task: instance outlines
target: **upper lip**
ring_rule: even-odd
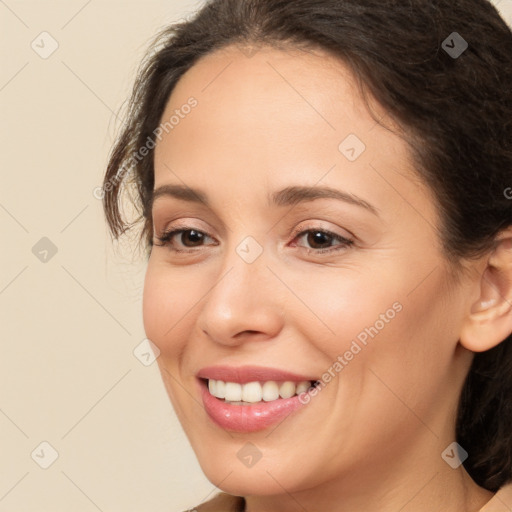
[[[196,375],[198,378],[220,380],[227,382],[235,382],[240,384],[257,381],[290,381],[294,382],[309,381],[316,381],[318,378],[305,375],[301,375],[284,370],[260,366],[240,366],[236,367],[228,366],[211,366],[200,369]]]

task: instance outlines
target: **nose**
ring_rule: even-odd
[[[200,329],[215,343],[227,346],[236,346],[249,341],[262,341],[274,338],[282,328],[283,318],[283,291],[279,286],[279,281],[268,267],[268,260],[265,256],[265,251],[254,261],[249,263],[243,259],[235,249],[231,249],[224,259],[211,284],[211,288],[204,298],[197,322]]]

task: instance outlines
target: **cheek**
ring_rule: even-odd
[[[143,312],[143,324],[146,335],[159,349],[162,355],[180,350],[179,343],[180,338],[179,333],[185,322],[188,305],[186,288],[180,289],[175,280],[171,279],[168,272],[164,271],[150,261],[145,275],[142,306]]]
[[[296,281],[296,289],[300,289],[300,295],[307,298],[307,305],[311,313],[296,315],[292,322],[299,321],[305,338],[324,354],[327,365],[323,370],[333,373],[349,374],[355,378],[371,370],[382,371],[386,381],[393,384],[407,395],[414,387],[424,386],[426,377],[434,384],[435,377],[439,379],[449,361],[456,338],[453,314],[454,309],[447,297],[442,273],[439,269],[417,288],[427,271],[401,268],[391,266],[381,268],[378,276],[344,269],[306,281]]]
[[[158,341],[163,331],[163,318],[165,318],[165,312],[162,310],[165,303],[162,299],[163,290],[154,272],[153,272],[150,264],[146,272],[144,283],[142,307],[143,311],[143,323],[146,336],[154,343],[159,345]]]
[[[188,329],[186,312],[191,308],[187,299],[187,288],[182,292],[175,278],[164,268],[156,262],[150,259],[145,276],[142,307],[143,311],[143,323],[146,336],[160,349],[160,354],[157,360],[163,383],[178,418],[183,422],[186,416],[180,405],[187,400],[180,395],[183,391],[182,386],[176,386],[176,380],[181,375],[179,366],[185,346],[186,336],[183,329]]]
[[[372,326],[366,325],[360,333],[368,334],[366,344],[360,353],[364,355],[360,359],[367,371],[367,404],[373,403],[376,411],[386,403],[389,410],[402,411],[404,403],[422,419],[429,418],[436,406],[436,402],[447,392],[444,388],[450,379],[453,352],[457,343],[457,321],[455,307],[444,285],[445,280],[440,270],[438,274],[433,274],[411,293],[413,287],[404,282],[401,286],[389,287],[389,292],[380,298],[381,309],[373,309],[373,318],[367,318]]]
[[[291,322],[301,322],[301,330],[305,335],[306,340],[315,344],[334,361],[337,356],[351,350],[353,354],[347,354],[351,360],[354,354],[362,354],[362,350],[370,346],[372,341],[386,337],[385,333],[391,331],[393,324],[399,324],[404,308],[404,294],[400,293],[400,283],[388,278],[388,283],[381,278],[379,282],[358,270],[339,268],[307,280],[302,277],[296,277],[296,284],[291,286],[304,300],[308,310],[300,304]]]

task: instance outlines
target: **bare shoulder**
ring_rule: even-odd
[[[512,481],[511,481],[501,487],[498,491],[492,498],[479,512],[507,512],[512,510]]]
[[[231,495],[222,492],[217,494],[210,500],[192,509],[188,510],[184,512],[243,512],[245,507],[245,502],[244,498]]]

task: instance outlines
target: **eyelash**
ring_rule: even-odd
[[[339,247],[321,249],[301,248],[305,249],[308,254],[323,254],[337,252],[346,249],[354,244],[354,240],[349,239],[341,236],[328,230],[317,228],[311,228],[295,232],[293,235],[293,240],[300,238],[306,234],[311,233],[321,233],[333,238],[334,239],[338,239],[341,243]],[[209,234],[191,227],[184,226],[176,229],[172,229],[165,232],[160,236],[155,237],[160,242],[154,244],[158,246],[168,246],[170,250],[176,253],[188,253],[195,252],[197,248],[177,249],[172,247],[171,242],[174,236],[189,231],[194,231],[202,235],[212,238]]]

